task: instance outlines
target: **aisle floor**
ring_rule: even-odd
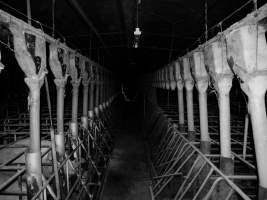
[[[137,128],[133,128],[135,124],[131,123],[127,123],[123,125],[126,127],[119,130],[114,134],[115,138],[115,145],[111,159],[109,165],[106,181],[104,186],[101,200],[147,200],[151,199],[150,197],[149,186],[150,182],[147,164],[144,140],[143,140],[141,132]]]

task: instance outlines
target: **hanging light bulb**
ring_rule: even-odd
[[[139,47],[139,43],[140,37],[142,33],[139,27],[139,5],[141,4],[141,0],[137,0],[136,3],[136,27],[134,33],[134,42],[133,46],[134,48],[138,48]]]
[[[134,48],[138,48],[139,44],[140,37],[142,32],[140,30],[137,26],[134,32]]]
[[[141,32],[139,27],[136,27],[134,33],[134,35],[140,37],[140,36],[142,32]]]

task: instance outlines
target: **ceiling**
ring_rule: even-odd
[[[138,49],[132,48],[134,39],[133,32],[136,26],[136,0],[93,0],[89,1],[81,0],[55,0],[55,21],[56,37],[65,38],[67,44],[76,49],[80,50],[83,54],[88,55],[94,60],[111,69],[124,75],[134,76],[137,73],[150,71],[160,67],[181,55],[188,49],[192,49],[198,45],[197,40],[203,33],[205,29],[205,0],[141,0],[139,7],[139,26],[142,32]],[[207,0],[207,16],[208,28],[219,22],[231,13],[248,1],[246,0]],[[52,20],[52,0],[31,0],[32,18],[44,24],[43,27],[48,34],[51,34]],[[6,0],[0,2],[0,8],[7,11],[20,18],[26,19],[25,17],[4,5],[5,3],[26,15],[27,11],[26,0]],[[243,17],[253,9],[252,3],[223,23],[223,27],[226,27],[232,23]],[[74,4],[78,4],[84,13],[91,26],[88,25],[75,8]],[[214,28],[209,34],[211,36],[215,34],[218,29]],[[267,0],[258,0],[258,6],[262,5]],[[205,41],[202,37],[200,42]]]

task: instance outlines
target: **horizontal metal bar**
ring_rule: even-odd
[[[180,172],[178,173],[169,174],[158,176],[152,177],[152,179],[158,179],[172,176],[184,175]]]
[[[4,189],[12,183],[14,182],[12,181],[15,181],[18,177],[24,173],[25,173],[26,169],[23,169],[17,172],[17,173],[12,176],[6,181],[0,185],[0,191]]]

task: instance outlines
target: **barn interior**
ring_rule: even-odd
[[[143,200],[212,199],[216,200],[241,199],[267,200],[267,119],[266,114],[267,66],[267,0],[205,0],[201,1],[189,0],[103,0],[93,1],[71,0],[27,0],[23,1],[5,0],[0,2],[0,193],[0,200],[79,200]]]

